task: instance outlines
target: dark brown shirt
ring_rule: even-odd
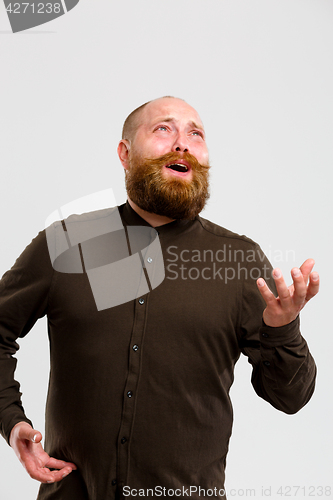
[[[144,294],[113,307],[97,308],[85,267],[79,272],[60,272],[51,260],[45,231],[40,232],[0,281],[0,413],[1,433],[8,441],[11,429],[19,421],[28,421],[21,406],[19,386],[14,380],[16,339],[25,336],[40,317],[47,315],[51,358],[50,382],[47,401],[45,448],[50,455],[75,463],[79,468],[59,483],[41,485],[39,500],[103,500],[133,497],[141,489],[145,496],[173,496],[196,499],[222,497],[225,465],[232,425],[232,408],[228,393],[233,380],[234,366],[242,352],[253,366],[252,383],[257,394],[278,409],[288,413],[297,412],[310,398],[314,389],[316,368],[306,343],[299,331],[299,319],[283,327],[271,328],[262,323],[263,301],[256,287],[256,280],[261,274],[274,289],[270,273],[272,268],[258,245],[249,239],[231,232],[198,216],[194,221],[175,221],[156,228],[163,253],[165,278],[159,285]],[[150,226],[126,204],[118,207],[124,226]],[[73,217],[79,224],[108,217],[107,210]],[[149,264],[143,263],[142,278],[148,278],[144,268],[155,265],[152,258]],[[103,251],[109,247],[107,238],[103,243]],[[70,218],[62,224],[64,231],[70,222]]]

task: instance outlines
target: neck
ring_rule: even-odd
[[[153,213],[148,212],[144,210],[143,210],[137,205],[129,198],[128,197],[128,201],[133,210],[142,218],[147,222],[153,227],[155,227],[163,225],[173,221],[174,219],[164,216]]]

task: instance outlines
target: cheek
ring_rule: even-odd
[[[207,149],[199,146],[197,147],[192,148],[192,153],[197,159],[201,164],[208,164],[209,162],[209,155]]]
[[[162,156],[171,151],[172,147],[171,141],[163,140],[165,141],[157,141],[150,146],[149,151],[151,157],[157,157]]]

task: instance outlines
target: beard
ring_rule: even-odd
[[[209,165],[200,164],[196,158],[189,153],[182,153],[172,152],[155,159],[144,159],[132,152],[129,159],[129,167],[126,173],[125,181],[127,193],[130,199],[143,210],[173,219],[194,219],[203,209],[209,197]],[[187,161],[191,167],[192,176],[192,180],[180,177],[165,176],[162,171],[164,166],[172,163],[176,163],[181,159]]]

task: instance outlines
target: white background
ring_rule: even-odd
[[[273,263],[286,273],[309,257],[314,257],[322,279],[321,294],[308,304],[301,317],[302,333],[307,340],[318,365],[317,389],[309,404],[294,416],[284,415],[256,396],[250,384],[251,369],[244,357],[238,362],[232,396],[235,418],[226,470],[229,498],[284,498],[277,494],[278,487],[298,486],[305,487],[295,498],[312,498],[309,487],[332,486],[332,380],[330,356],[332,348],[330,283],[333,279],[331,267],[332,242],[333,94],[333,2],[329,0],[146,0],[82,0],[73,10],[52,22],[21,33],[12,34],[3,3],[0,4],[0,146],[1,168],[0,225],[1,229],[0,274],[4,273],[44,224],[49,214],[61,206],[83,196],[112,187],[118,204],[125,202],[124,175],[115,151],[124,119],[134,108],[151,99],[165,95],[182,97],[198,110],[205,125],[212,166],[211,198],[202,215],[221,225],[258,241]],[[25,410],[37,429],[44,431],[44,408],[48,379],[48,347],[45,321],[41,320],[21,343],[17,376],[21,383]],[[31,480],[3,439],[0,445],[0,496],[2,500],[35,499],[39,483]],[[255,497],[245,490],[251,488],[257,492]]]

